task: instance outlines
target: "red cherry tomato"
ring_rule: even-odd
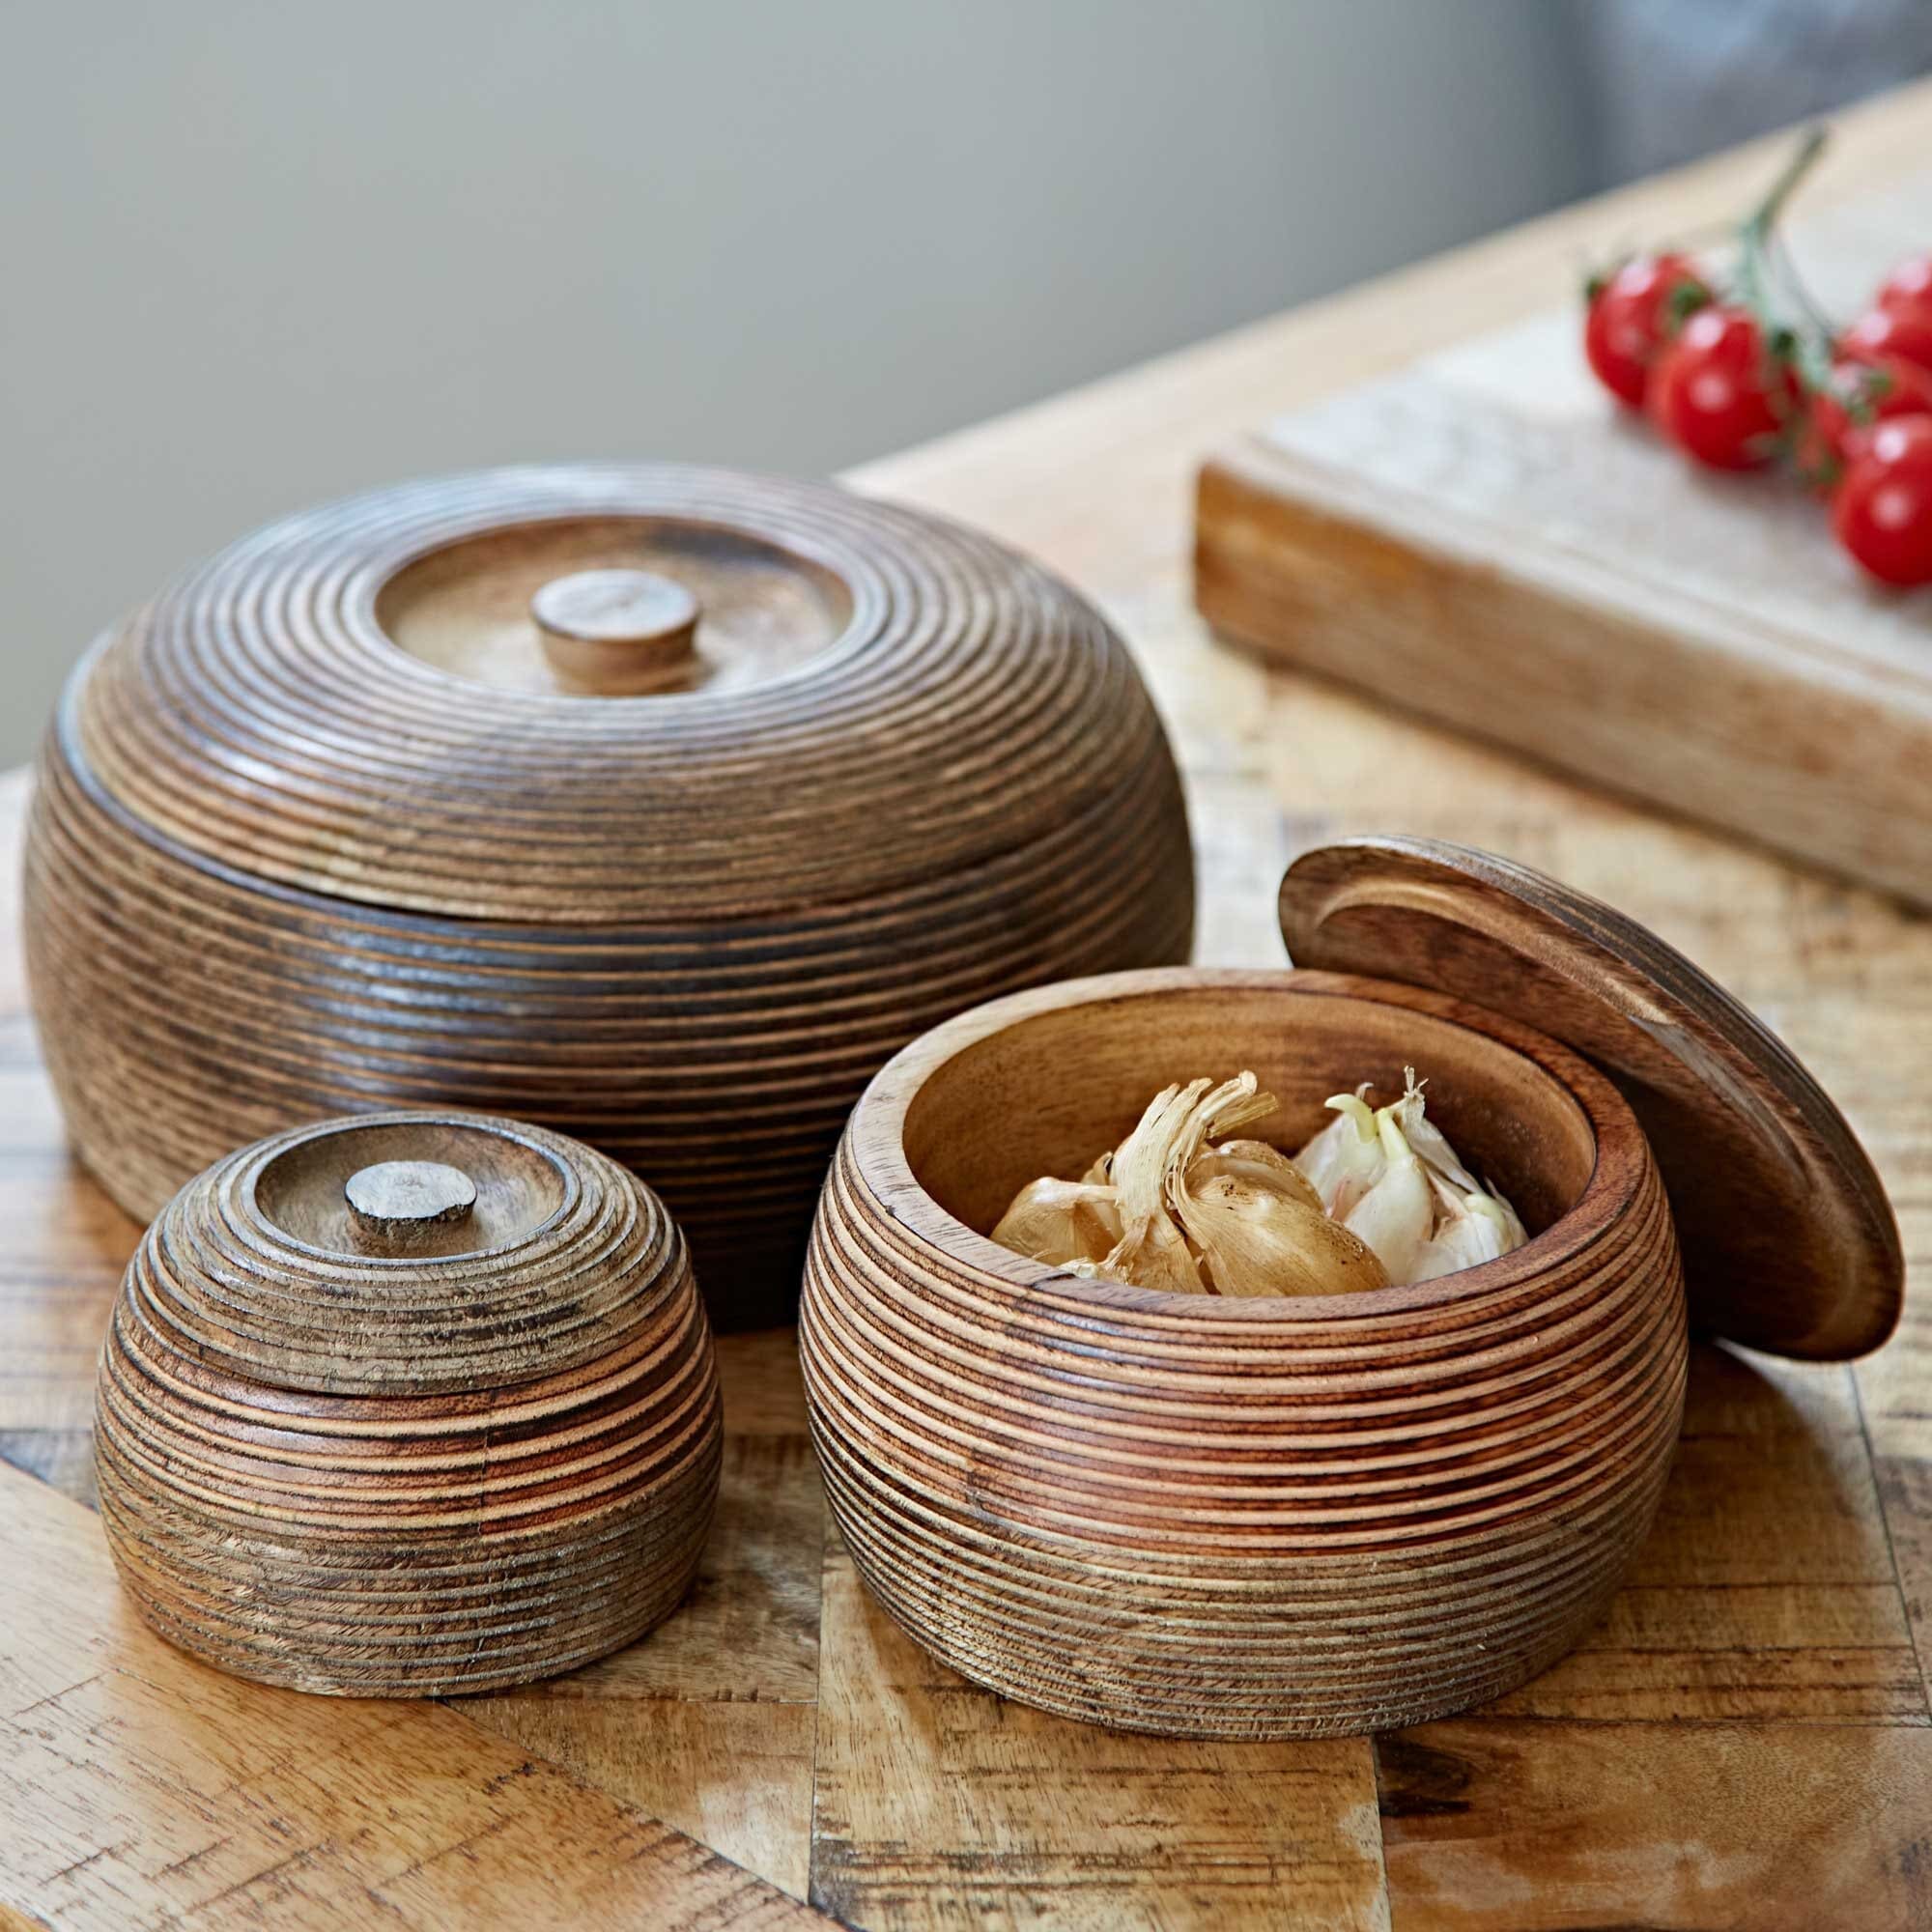
[[[1870,433],[1852,461],[1833,503],[1833,526],[1839,542],[1870,575],[1890,585],[1909,587],[1932,582],[1932,416],[1910,416],[1882,423]]]
[[[1859,319],[1838,342],[1836,354],[1842,359],[1871,362],[1881,357],[1896,357],[1932,372],[1932,310],[1910,307],[1874,308]]]
[[[1590,291],[1584,332],[1585,356],[1604,386],[1628,406],[1640,407],[1644,400],[1650,367],[1684,315],[1710,299],[1710,291],[1688,259],[1673,253],[1633,259]]]
[[[1876,422],[1932,412],[1932,373],[1893,356],[1885,356],[1868,363],[1839,361],[1833,364],[1827,387],[1811,394],[1793,450],[1793,463],[1801,478],[1825,491],[1834,487],[1849,461]]]
[[[1722,469],[1748,469],[1770,462],[1802,410],[1802,392],[1788,359],[1773,352],[1753,317],[1745,309],[1713,305],[1693,313],[1653,367],[1648,396],[1650,412],[1667,437],[1700,463]]]
[[[1882,309],[1932,309],[1932,252],[1909,259],[1898,266],[1878,292],[1873,306]]]

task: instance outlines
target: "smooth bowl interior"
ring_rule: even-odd
[[[1468,1024],[1375,997],[1375,981],[1356,981],[1360,994],[1315,990],[1308,982],[1337,983],[1328,976],[1284,973],[1227,979],[1186,975],[1016,1014],[933,1065],[906,1102],[902,1148],[913,1178],[943,1210],[980,1235],[988,1235],[1019,1188],[1040,1175],[1074,1178],[1125,1135],[1160,1088],[1208,1074],[1218,1079],[1251,1068],[1281,1103],[1276,1115],[1244,1131],[1292,1152],[1330,1119],[1325,1097],[1372,1080],[1378,1103],[1401,1094],[1407,1065],[1426,1080],[1429,1110],[1471,1170],[1508,1195],[1534,1237],[1580,1202],[1596,1166],[1597,1143],[1590,1117],[1565,1085],[1524,1052]]]

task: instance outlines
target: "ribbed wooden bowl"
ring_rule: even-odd
[[[916,1640],[967,1676],[1029,1705],[1130,1730],[1259,1738],[1345,1734],[1406,1724],[1489,1699],[1528,1677],[1572,1646],[1623,1576],[1652,1520],[1680,1426],[1687,1361],[1685,1303],[1671,1219],[1647,1144],[1621,1096],[1569,1050],[1477,1009],[1394,983],[1313,973],[1175,971],[1118,975],[1011,997],[962,1016],[899,1054],[856,1109],[824,1192],[809,1264],[800,1337],[814,1433],[838,1525],[870,1589]],[[1399,1092],[1405,1063],[1427,1073],[1431,1107],[1463,1155],[1511,1191],[1535,1238],[1504,1260],[1423,1286],[1354,1296],[1262,1301],[1167,1295],[1058,1275],[984,1238],[1015,1188],[1037,1174],[1079,1174],[1167,1081],[1249,1067],[1288,1104],[1267,1134],[1290,1147],[1321,1122],[1321,1098],[1367,1077]]]
[[[973,532],[831,488],[662,467],[529,469],[403,486],[293,519],[232,547],[101,641],[73,677],[44,747],[28,841],[26,924],[33,998],[48,1065],[81,1158],[142,1219],[224,1151],[305,1119],[402,1105],[453,1105],[530,1119],[589,1141],[641,1172],[685,1226],[720,1324],[789,1319],[813,1202],[839,1127],[867,1079],[898,1046],[965,1005],[1072,974],[1183,960],[1192,939],[1192,867],[1179,781],[1161,727],[1123,645],[1093,608],[1050,576]],[[639,570],[697,605],[696,628],[639,635],[586,650],[640,653],[655,689],[614,672],[601,688],[536,612],[593,631],[611,612],[583,573]]]
[[[723,1450],[714,1350],[681,1234],[655,1197],[625,1169],[582,1145],[510,1121],[399,1112],[297,1129],[231,1154],[185,1186],[149,1229],[123,1281],[99,1364],[95,1448],[101,1516],[122,1579],[148,1623],[179,1646],[235,1674],[318,1692],[411,1696],[507,1686],[569,1669],[633,1640],[668,1615],[689,1588],[714,1510]],[[463,1219],[359,1222],[345,1193],[355,1176],[393,1181],[398,1161],[469,1177],[475,1202]]]

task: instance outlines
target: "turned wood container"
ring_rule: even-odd
[[[1290,869],[1283,926],[1294,957],[1340,970],[1133,972],[1020,993],[955,1018],[895,1057],[856,1108],[824,1191],[808,1267],[800,1338],[814,1436],[839,1528],[867,1585],[908,1634],[959,1672],[1025,1704],[1123,1729],[1264,1739],[1366,1732],[1418,1721],[1498,1696],[1574,1646],[1626,1573],[1654,1517],[1681,1423],[1690,1321],[1790,1353],[1839,1357],[1877,1345],[1896,1319],[1902,1279],[1896,1231],[1874,1174],[1835,1110],[1788,1054],[1690,964],[1607,909],[1522,869],[1458,848],[1379,839],[1316,851]],[[1409,1064],[1427,1075],[1430,1112],[1469,1163],[1512,1196],[1533,1238],[1501,1260],[1415,1287],[1292,1300],[1175,1295],[1068,1276],[1002,1249],[986,1236],[1018,1187],[1038,1175],[1079,1176],[1166,1083],[1251,1067],[1285,1105],[1261,1130],[1292,1150],[1324,1122],[1323,1097],[1366,1079],[1396,1094]]]
[[[160,1635],[226,1671],[308,1691],[411,1697],[505,1687],[574,1668],[633,1640],[667,1617],[689,1589],[716,1503],[723,1422],[713,1348],[682,1235],[660,1202],[630,1171],[581,1143],[505,1119],[399,1111],[299,1127],[232,1153],[184,1187],[145,1234],[117,1296],[97,1379],[96,1462],[101,1518],[124,1586]]]
[[[1192,939],[1192,864],[1178,775],[1153,709],[1120,639],[1071,589],[981,535],[835,489],[685,468],[528,468],[393,488],[289,520],[236,544],[99,641],[74,674],[44,745],[29,834],[25,918],[32,990],[46,1059],[78,1152],[121,1204],[142,1219],[226,1150],[309,1118],[447,1103],[528,1119],[589,1141],[644,1175],[687,1230],[716,1321],[734,1326],[789,1318],[813,1201],[838,1129],[867,1077],[908,1038],[968,1004],[1072,974],[1184,960]]]

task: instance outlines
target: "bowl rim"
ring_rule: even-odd
[[[1061,981],[990,1000],[943,1022],[902,1048],[870,1081],[848,1121],[843,1142],[867,1191],[907,1233],[991,1287],[1044,1296],[1089,1314],[1117,1313],[1197,1328],[1208,1315],[1214,1322],[1330,1324],[1441,1308],[1532,1284],[1583,1250],[1631,1208],[1655,1164],[1647,1140],[1628,1102],[1604,1074],[1567,1046],[1491,1009],[1402,982],[1309,969],[1179,966],[1136,969]],[[1596,1140],[1592,1170],[1579,1198],[1558,1219],[1510,1255],[1422,1283],[1326,1295],[1244,1297],[1172,1293],[1074,1276],[1004,1248],[944,1208],[914,1174],[904,1149],[904,1126],[913,1102],[941,1069],[974,1046],[1032,1018],[1083,1007],[1215,989],[1353,998],[1413,1010],[1479,1035],[1529,1061],[1565,1092],[1582,1113]]]

